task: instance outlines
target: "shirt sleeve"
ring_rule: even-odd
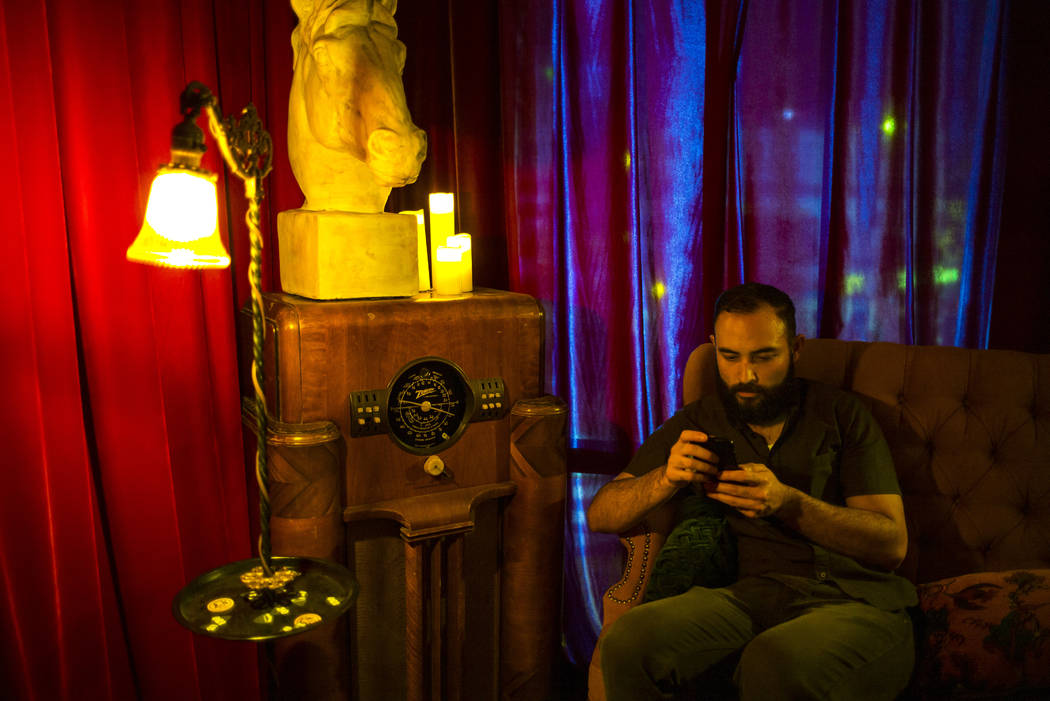
[[[843,394],[836,406],[837,419],[842,433],[842,449],[840,465],[840,478],[843,497],[872,494],[901,494],[891,454],[878,423],[860,400],[850,394]]]
[[[688,428],[695,428],[694,424],[686,415],[684,410],[679,410],[644,441],[624,470],[635,477],[643,475],[666,463],[672,448],[682,431]]]

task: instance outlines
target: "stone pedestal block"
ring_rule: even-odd
[[[284,292],[318,300],[413,296],[418,292],[417,224],[414,216],[388,213],[370,214],[327,211],[289,210],[278,213],[278,228],[281,284]]]

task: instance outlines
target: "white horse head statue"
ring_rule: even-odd
[[[303,209],[370,213],[383,212],[391,189],[415,182],[426,153],[426,134],[412,123],[406,102],[402,80],[406,48],[398,38],[394,15],[398,0],[294,0],[290,2],[300,21],[292,35],[294,73],[289,102],[289,153],[292,170],[306,198]]]

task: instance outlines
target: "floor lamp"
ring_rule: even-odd
[[[151,186],[143,226],[127,252],[127,260],[157,266],[197,269],[228,267],[231,261],[218,231],[216,176],[199,165],[206,148],[204,134],[196,122],[202,111],[206,112],[209,128],[228,168],[244,182],[250,240],[249,282],[251,291],[252,351],[251,379],[255,395],[244,401],[254,406],[255,468],[260,500],[260,532],[257,558],[228,564],[197,577],[175,597],[172,611],[179,622],[196,633],[227,639],[264,640],[293,635],[333,621],[352,605],[357,593],[357,582],[346,568],[334,562],[312,558],[272,556],[270,542],[267,446],[268,418],[264,393],[262,356],[264,327],[261,287],[262,238],[259,226],[263,179],[272,169],[272,142],[253,105],[246,106],[239,119],[222,118],[217,99],[206,86],[196,81],[189,83],[179,98],[182,120],[172,131],[171,162],[160,167]]]

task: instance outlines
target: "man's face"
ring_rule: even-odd
[[[748,313],[723,312],[715,321],[715,332],[710,338],[716,350],[720,394],[728,409],[750,424],[762,426],[775,424],[783,419],[795,396],[794,367],[803,338],[788,339],[785,325],[770,306],[763,306],[754,312]]]

